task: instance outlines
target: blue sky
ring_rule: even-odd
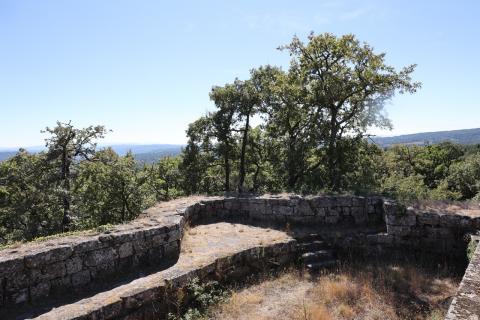
[[[233,81],[235,77],[246,78],[251,68],[266,64],[287,66],[289,58],[286,53],[277,51],[276,47],[289,42],[294,34],[304,39],[310,32],[355,33],[360,40],[368,42],[379,52],[387,52],[387,62],[399,68],[412,63],[419,64],[414,79],[423,82],[423,87],[416,95],[395,97],[386,109],[395,126],[393,132],[371,132],[386,135],[428,131],[480,127],[480,105],[478,97],[480,66],[480,1],[382,1],[378,0],[348,1],[256,1],[250,0],[224,1],[132,1],[110,0],[48,1],[0,0],[0,147],[39,145],[43,143],[42,128],[54,125],[56,120],[71,121],[76,125],[103,124],[112,131],[104,142],[169,143],[184,143],[186,125],[214,107],[207,97],[211,87]]]

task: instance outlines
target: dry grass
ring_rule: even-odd
[[[209,316],[214,319],[245,319],[278,320],[282,319],[303,320],[362,319],[441,319],[448,307],[447,299],[455,293],[459,279],[447,275],[420,269],[406,264],[385,264],[375,265],[342,267],[335,272],[322,274],[314,279],[297,271],[289,271],[277,277],[264,279],[253,285],[235,290],[228,302],[211,308]]]

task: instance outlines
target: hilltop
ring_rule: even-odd
[[[415,145],[433,144],[448,141],[455,143],[467,145],[470,144],[480,144],[480,128],[474,128],[472,129],[466,129],[445,131],[429,132],[425,132],[410,134],[387,137],[373,137],[372,140],[376,143],[383,147],[389,147],[396,144]]]
[[[127,152],[131,151],[139,162],[148,163],[155,162],[166,156],[177,156],[181,151],[182,145],[170,144],[116,144],[112,145],[99,145],[99,149],[110,147],[117,153],[123,157]],[[0,161],[3,161],[17,154],[18,148],[0,148]],[[38,146],[24,148],[28,151],[33,153],[42,151],[45,148]]]

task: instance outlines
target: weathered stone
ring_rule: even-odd
[[[50,247],[39,245],[22,253],[12,250],[0,257],[0,274],[4,279],[15,273],[15,281],[5,280],[0,286],[7,290],[0,293],[0,299],[11,302],[22,301],[21,293],[27,290],[27,300],[39,300],[50,283],[50,294],[55,294],[55,288],[68,288],[73,284],[79,286],[99,281],[119,273],[129,271],[136,266],[140,267],[161,262],[165,254],[168,259],[177,259],[185,225],[194,221],[208,222],[213,219],[217,221],[234,218],[235,221],[253,223],[249,218],[255,218],[282,226],[296,223],[318,227],[330,234],[330,238],[340,246],[362,249],[368,245],[376,250],[403,248],[422,249],[433,252],[443,253],[464,252],[463,234],[480,229],[480,218],[472,218],[459,215],[444,215],[417,213],[414,209],[407,210],[396,203],[381,198],[337,196],[313,196],[309,197],[280,195],[273,196],[218,199],[201,204],[187,205],[181,202],[176,208],[170,207],[164,210],[148,209],[149,216],[119,227],[102,235],[82,236],[67,243],[49,242]],[[276,246],[261,246],[248,251],[222,258],[218,264],[226,275],[244,274],[251,268],[266,268],[274,263],[281,264],[292,258],[288,255],[290,248],[286,243]],[[98,309],[89,313],[89,317],[104,317],[108,314],[115,318],[122,313],[120,300],[114,299]],[[190,276],[212,274],[212,263],[191,270],[180,270],[171,276],[180,283]],[[385,213],[387,233],[375,234],[364,234],[362,230],[378,230],[370,227],[381,227],[381,213]],[[135,308],[154,297],[143,293],[127,304]],[[335,232],[336,228],[351,227],[358,231],[353,236]],[[62,253],[63,247],[71,248],[71,252]],[[358,228],[363,224],[370,229]],[[247,260],[253,263],[246,267]]]
[[[85,261],[85,265],[89,267],[96,266],[103,264],[110,261],[117,260],[118,256],[117,252],[112,248],[106,248],[104,249],[96,250],[89,253],[86,258]]]
[[[53,248],[45,248],[45,249],[27,256],[25,258],[25,265],[29,268],[37,268],[44,265],[53,263],[54,262],[66,260],[70,256],[72,255],[73,251],[72,246],[60,246]]]
[[[46,298],[49,294],[51,285],[49,281],[45,281],[47,282],[42,282],[30,288],[30,295],[32,300],[38,300],[36,299]]]
[[[71,276],[68,275],[64,277],[57,278],[50,280],[51,288],[52,292],[54,290],[61,292],[64,291],[72,286],[71,280]]]
[[[164,246],[164,256],[168,258],[173,258],[179,255],[179,245],[178,241],[174,241],[169,243]]]
[[[296,206],[294,208],[294,214],[297,215],[302,215],[311,216],[315,214],[315,212],[312,208],[311,204],[306,200],[300,200]]]
[[[80,257],[76,256],[74,257],[72,257],[66,261],[65,266],[66,264],[66,270],[67,274],[70,274],[75,273],[81,270],[82,270],[83,262],[83,261]]]
[[[328,224],[336,224],[339,220],[339,216],[326,216],[325,218],[325,222]]]
[[[43,267],[42,270],[42,276],[40,276],[44,279],[51,279],[59,277],[64,277],[62,276],[66,275],[66,269],[64,260],[59,262],[55,263]]]
[[[88,270],[84,270],[71,275],[71,282],[74,287],[77,287],[82,286],[90,282],[91,276],[90,278],[90,273]]]
[[[28,301],[28,297],[29,297],[28,293],[28,289],[25,288],[25,289],[18,290],[17,292],[13,293],[11,297],[12,297],[13,302],[16,304],[24,303]]]
[[[416,215],[410,211],[404,214],[387,214],[386,217],[386,221],[387,225],[404,226],[414,226],[416,223]]]
[[[438,214],[434,213],[433,213],[423,212],[425,213],[420,213],[417,217],[419,223],[425,225],[430,225],[435,226],[439,224],[440,219]]]
[[[132,255],[133,253],[133,246],[131,242],[126,242],[119,246],[118,250],[118,254],[119,258],[124,258]]]

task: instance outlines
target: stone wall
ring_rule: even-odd
[[[181,236],[178,220],[155,225],[149,225],[142,222],[136,222],[126,226],[122,226],[111,232],[89,236],[68,237],[39,243],[31,243],[19,248],[2,250],[0,257],[0,277],[1,281],[0,302],[1,306],[33,302],[52,295],[60,295],[67,291],[87,288],[98,281],[103,281],[115,275],[121,274],[140,266],[158,263],[162,260],[175,259],[178,255]]]
[[[260,223],[265,222],[283,227],[287,225],[328,226],[358,226],[377,225],[383,223],[383,199],[379,197],[337,196],[273,196],[269,196],[245,198],[230,198],[207,200],[195,205],[193,210],[188,212],[188,218],[194,223],[203,223],[211,221],[235,221],[247,223]]]
[[[40,320],[61,319],[116,319],[131,320],[135,319],[150,320],[166,319],[168,311],[177,300],[175,297],[176,289],[184,287],[192,278],[199,278],[202,282],[211,279],[219,280],[219,274],[224,279],[235,279],[267,267],[278,268],[283,266],[295,258],[296,251],[295,240],[291,239],[282,242],[244,250],[232,255],[219,257],[213,261],[209,261],[200,266],[194,266],[190,268],[177,270],[173,268],[138,279],[128,284],[116,288],[108,292],[99,294],[71,305],[55,309],[34,319]]]
[[[144,217],[126,225],[120,226],[106,233],[89,236],[67,237],[45,242],[27,244],[19,248],[3,250],[0,256],[0,305],[31,303],[49,296],[58,295],[71,290],[84,290],[95,286],[98,281],[103,282],[114,276],[121,276],[136,268],[168,261],[174,261],[178,256],[184,224],[188,222],[195,223],[218,221],[239,221],[252,224],[256,221],[270,222],[284,227],[288,224],[300,224],[320,226],[359,226],[382,223],[382,199],[345,196],[321,196],[312,197],[286,196],[280,197],[266,196],[251,198],[214,198],[175,207],[161,214],[150,215],[148,210]]]
[[[452,301],[445,319],[448,320],[459,320],[461,319],[476,320],[480,319],[480,245],[477,241],[476,249],[463,277],[457,293]]]
[[[260,197],[202,198],[190,198],[185,201],[168,203],[149,209],[137,220],[104,233],[65,237],[38,243],[32,243],[0,251],[0,306],[7,307],[40,301],[47,296],[58,296],[67,291],[80,291],[93,287],[100,282],[108,282],[110,278],[126,275],[139,268],[150,265],[156,267],[178,258],[185,224],[200,224],[218,221],[239,222],[250,224],[272,224],[284,229],[296,225],[314,228],[323,234],[335,230],[353,229],[353,235],[343,237],[337,245],[343,247],[368,246],[379,247],[385,250],[392,248],[411,248],[452,255],[465,255],[465,236],[480,229],[480,219],[460,215],[422,212],[404,208],[395,202],[378,197],[332,196],[311,196],[303,197],[295,195],[271,196]]]
[[[419,249],[423,251],[450,255],[454,257],[462,256],[464,259],[466,246],[469,240],[469,235],[477,232],[480,228],[480,217],[474,217],[449,213],[421,211],[410,208],[406,208],[391,200],[386,200],[384,203],[384,212],[387,231],[385,234],[378,235],[378,241],[393,246],[407,248],[409,247]]]

